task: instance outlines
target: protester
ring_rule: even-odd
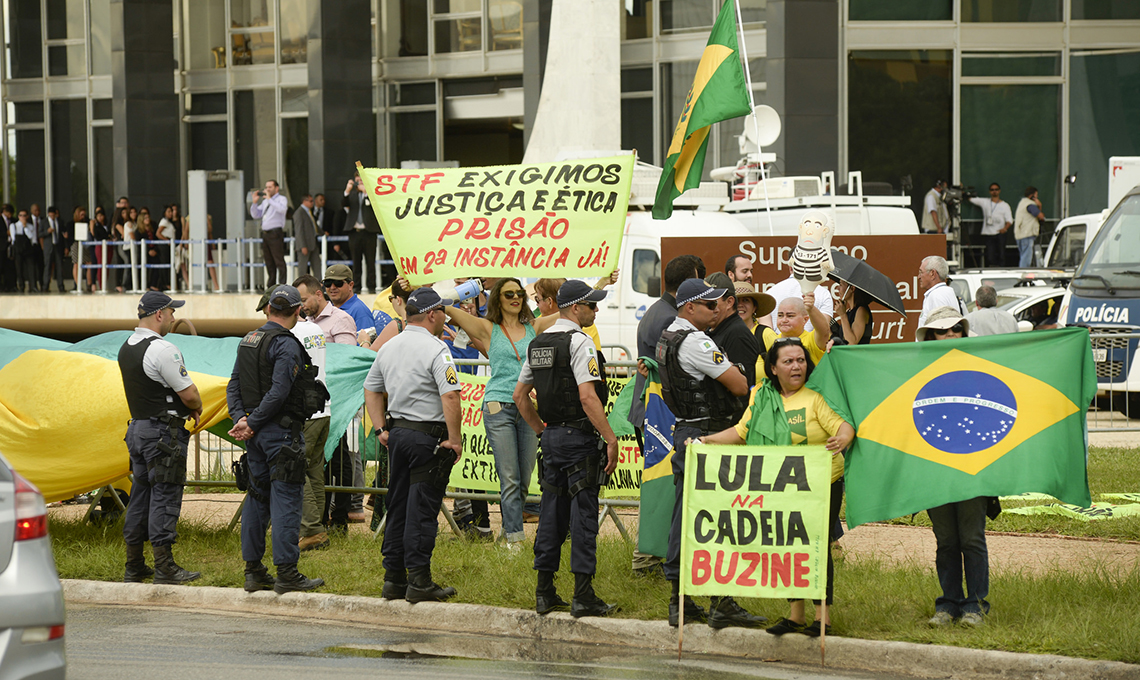
[[[945,259],[936,255],[926,257],[921,261],[917,278],[918,288],[924,292],[922,312],[918,321],[919,328],[924,325],[929,314],[935,309],[942,306],[949,306],[957,309],[964,314],[964,310],[952,288],[946,284],[949,273],[948,265]]]
[[[368,345],[361,344],[375,351],[377,350],[405,329],[406,308],[407,302],[412,291],[404,278],[400,277],[392,284],[388,298],[396,314]]]
[[[727,260],[724,271],[731,281],[745,283],[750,285],[752,277],[753,263],[747,256],[741,255],[734,255]]]
[[[756,378],[755,367],[760,354],[760,342],[737,313],[738,304],[735,292],[735,283],[724,273],[716,272],[706,277],[706,283],[715,288],[727,290],[725,294],[718,300],[717,314],[708,332],[709,336],[724,352],[730,362],[744,366],[744,371],[749,387],[755,384]],[[741,398],[736,419],[744,411],[745,401]]]
[[[957,620],[972,627],[983,625],[990,606],[986,599],[989,588],[989,570],[985,531],[986,518],[992,502],[997,502],[989,497],[978,497],[927,509],[936,540],[936,569],[942,594],[935,602],[935,614],[928,622],[931,626],[940,627]],[[970,322],[963,318],[954,307],[940,307],[932,312],[924,325],[918,329],[918,341],[959,339],[970,335]],[[964,574],[966,589],[962,587]]]
[[[537,280],[534,285],[534,297],[540,317],[557,317],[559,313],[556,301],[557,292],[566,281],[566,278],[543,278]],[[597,351],[601,352],[601,340],[596,325],[592,325],[582,329],[592,340]],[[610,277],[600,279],[594,286],[594,290],[602,290],[607,286],[616,282],[618,277],[618,270],[614,269]]]
[[[352,317],[356,326],[355,333],[373,326],[373,319],[370,310],[353,291],[353,274],[351,269],[343,264],[335,264],[326,268],[322,282],[332,303]]]
[[[804,298],[799,282],[789,272],[789,277],[769,288],[765,292],[774,298],[777,310],[784,299],[791,297],[803,300]],[[814,292],[815,302],[824,319],[828,319],[833,315],[832,301],[829,286],[821,284],[817,286]],[[810,319],[806,322],[805,329],[812,332],[815,328],[815,321]],[[772,319],[762,319],[762,323],[774,328],[778,325]]]
[[[869,306],[872,300],[868,294],[846,282],[840,282],[838,294],[834,301],[834,310],[833,320],[837,321],[842,332],[842,338],[848,345],[861,345],[870,343],[873,333],[873,317]]]
[[[787,297],[777,305],[776,318],[778,332],[766,328],[762,334],[762,353],[767,353],[778,339],[793,337],[798,338],[808,352],[813,364],[818,364],[825,353],[831,336],[829,322],[826,316],[815,304],[815,293],[809,293],[801,299],[793,296]],[[814,330],[807,330],[808,320],[814,320]],[[760,375],[763,367],[757,363],[756,374]]]
[[[297,288],[302,300],[302,311],[307,318],[320,326],[325,335],[326,344],[356,344],[355,324],[352,317],[329,302],[320,281],[310,274],[302,274],[291,284]]]
[[[764,369],[767,379],[753,389],[746,412],[735,426],[712,435],[699,438],[702,443],[733,445],[796,445],[825,446],[832,454],[831,488],[830,493],[829,546],[833,541],[843,495],[844,451],[855,438],[855,430],[829,407],[820,394],[805,386],[815,365],[799,338],[785,337],[777,340],[767,354]],[[807,627],[804,600],[792,600],[790,614],[766,630],[773,635],[801,632],[813,637],[821,634],[821,626],[830,626],[829,610],[834,597],[834,561],[829,547],[827,564],[826,601],[829,608]]]
[[[979,336],[1018,332],[1017,320],[1012,314],[996,307],[997,299],[996,290],[991,286],[981,286],[976,290],[975,297],[977,309],[966,316],[969,326],[975,334]]]
[[[753,333],[759,342],[762,341],[764,330],[770,328],[759,321],[763,318],[767,318],[776,306],[774,298],[767,294],[756,292],[749,283],[737,282],[734,285],[737,303],[737,313],[744,322],[749,331]]]

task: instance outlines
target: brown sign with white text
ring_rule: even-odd
[[[913,341],[922,306],[923,292],[917,288],[917,273],[921,260],[928,255],[944,255],[946,251],[945,235],[837,236],[832,241],[833,248],[863,260],[895,282],[907,313],[905,321],[896,313],[878,304],[872,304],[874,327],[872,338],[874,342]],[[662,266],[681,254],[692,254],[701,257],[709,273],[722,270],[728,258],[734,255],[743,255],[753,262],[752,282],[761,292],[791,276],[789,259],[797,241],[795,236],[778,237],[662,237],[661,242]],[[837,284],[832,286],[833,295],[838,292]]]

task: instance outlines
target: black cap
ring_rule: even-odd
[[[697,300],[718,300],[727,293],[727,289],[719,288],[714,288],[701,279],[697,278],[690,278],[685,281],[679,286],[676,298],[677,309],[688,303]]]
[[[441,298],[437,292],[429,287],[421,287],[411,293],[407,300],[406,306],[408,316],[413,315],[426,313],[438,308],[453,305],[453,300]]]
[[[269,288],[261,297],[254,311],[260,312],[269,304],[269,300],[275,290],[276,291],[282,284],[278,284]]]
[[[280,311],[294,309],[300,306],[302,302],[300,295],[297,289],[290,285],[281,284],[271,291],[269,298],[269,306]]]
[[[166,308],[177,308],[184,305],[186,301],[180,300],[174,300],[163,293],[156,291],[148,291],[141,297],[138,307],[138,318],[142,319]]]
[[[560,309],[585,301],[598,302],[606,298],[607,293],[603,290],[596,290],[581,280],[571,279],[562,284],[556,298],[557,304]]]

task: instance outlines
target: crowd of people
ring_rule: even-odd
[[[401,277],[387,296],[396,315],[370,310],[355,294],[355,272],[343,263],[327,267],[321,280],[309,273],[268,289],[258,305],[267,322],[242,340],[227,393],[234,438],[248,443],[237,477],[250,490],[241,525],[247,590],[310,590],[324,583],[297,571],[300,553],[325,547],[365,514],[350,493],[325,493],[325,485],[364,486],[361,451],[343,439],[326,465],[324,452],[329,430],[329,394],[323,389],[325,348],[332,343],[355,344],[378,353],[364,385],[365,407],[383,451],[374,484],[389,489],[373,515],[386,514],[383,597],[414,602],[448,600],[456,591],[434,581],[430,570],[440,504],[461,451],[459,388],[457,356],[489,358],[489,376],[481,409],[500,481],[501,544],[510,551],[523,549],[527,513],[539,516],[533,545],[538,613],[568,608],[574,617],[604,615],[616,609],[593,592],[599,491],[617,463],[617,439],[606,418],[605,360],[594,324],[597,306],[618,274],[590,286],[578,280],[540,279],[528,290],[517,278],[483,279],[466,301],[447,298],[463,280],[413,290]],[[676,493],[666,556],[635,555],[633,569],[640,573],[660,572],[672,587],[667,620],[707,621],[712,628],[767,626],[767,618],[751,613],[730,597],[713,597],[707,609],[679,593],[682,483],[688,446],[694,441],[731,445],[823,445],[832,453],[830,543],[842,537],[843,455],[857,434],[806,382],[833,346],[868,344],[873,336],[872,298],[844,282],[803,294],[793,278],[759,294],[751,283],[751,264],[736,256],[711,275],[697,256],[682,255],[665,264],[662,297],[643,315],[638,328],[637,396],[656,370],[664,400],[676,418],[672,463]],[[185,477],[185,419],[200,416],[201,403],[176,351],[160,337],[169,331],[178,302],[153,290],[139,302],[140,326],[119,355],[133,420],[127,440],[138,487],[148,490],[150,522],[133,501],[124,532],[127,547],[126,581],[150,578],[141,547],[146,539],[155,547],[155,582],[180,583],[198,576],[177,566],[170,551],[181,495],[173,492]],[[938,545],[936,565],[942,590],[930,625],[984,623],[988,583],[984,521],[993,499],[981,498],[929,509]],[[946,260],[934,255],[921,261],[918,280],[925,299],[917,342],[1017,329],[992,304],[992,288],[977,291],[982,309],[968,320],[948,285]],[[797,600],[768,633],[819,635],[829,623],[825,608],[810,625],[805,602]],[[487,505],[471,502],[465,509],[465,531],[475,540],[492,539]],[[553,582],[568,537],[576,589],[570,603],[559,597]],[[543,495],[538,507],[526,506],[528,483],[537,464]],[[628,416],[641,441],[645,424],[644,400],[636,398]],[[271,522],[275,578],[263,564],[266,529]],[[828,554],[825,601],[833,602],[835,569]]]

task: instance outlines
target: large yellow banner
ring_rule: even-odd
[[[457,277],[499,276],[573,278],[609,276],[617,264],[628,206],[635,157],[624,156],[527,165],[413,170],[381,169],[357,167],[399,272],[415,287]]]

